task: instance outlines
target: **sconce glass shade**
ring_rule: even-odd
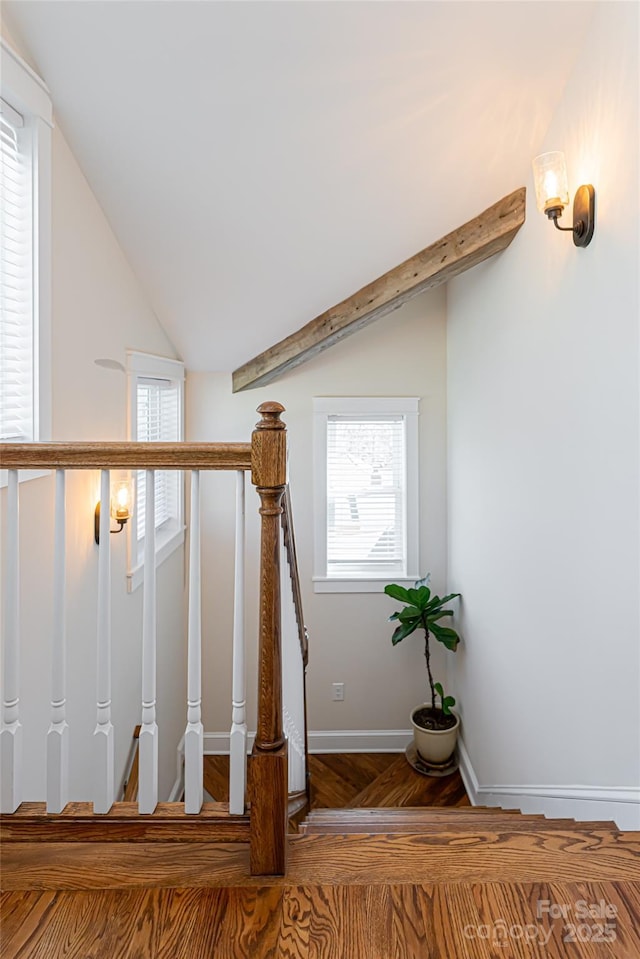
[[[134,486],[133,479],[126,477],[120,479],[111,485],[111,494],[109,508],[110,515],[118,524],[118,529],[114,530],[110,529],[110,533],[121,533],[126,524],[133,514],[134,498]],[[95,508],[94,519],[94,536],[96,544],[100,544],[100,501],[98,501]]]
[[[539,155],[533,161],[534,180],[538,210],[549,215],[551,211],[560,211],[569,204],[569,196],[567,174],[565,159],[563,152],[556,151]]]
[[[134,496],[134,488],[132,479],[122,479],[113,484],[111,496],[110,510],[112,518],[120,523],[127,522],[131,517],[133,512]]]

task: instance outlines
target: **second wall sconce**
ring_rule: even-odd
[[[557,222],[564,209],[569,203],[569,195],[566,166],[564,154],[556,151],[539,155],[533,161],[534,179],[538,209],[546,214],[558,230],[572,233],[574,244],[579,247],[586,247],[593,237],[595,222],[595,192],[592,184],[580,185],[575,195],[573,206],[573,227],[562,227]]]
[[[115,534],[121,532],[133,513],[133,481],[128,479],[117,481],[112,491],[110,507],[110,515],[118,524],[118,528],[109,532]],[[100,500],[95,507],[94,530],[95,542],[99,545],[100,537]]]

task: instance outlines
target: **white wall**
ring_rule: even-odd
[[[449,588],[463,592],[462,645],[455,661],[456,692],[462,707],[464,740],[481,784],[578,784],[601,786],[636,786],[640,783],[638,433],[638,10],[635,4],[606,3],[598,6],[585,46],[540,150],[565,150],[572,189],[591,181],[596,189],[596,232],[590,247],[581,251],[536,211],[531,176],[527,170],[527,222],[508,251],[451,283],[448,294]]]
[[[310,729],[407,729],[409,708],[425,698],[426,675],[420,642],[414,637],[393,650],[390,641],[392,627],[386,620],[395,607],[386,596],[373,594],[314,594],[312,588],[313,508],[312,459],[312,398],[317,395],[420,395],[421,569],[432,571],[434,584],[443,589],[446,569],[445,298],[442,288],[422,296],[362,332],[333,347],[270,386],[233,395],[229,374],[191,374],[187,387],[187,434],[189,441],[247,440],[257,418],[255,408],[266,399],[276,399],[287,408],[283,418],[288,425],[290,445],[290,475],[305,617],[310,631],[310,662],[308,676],[308,716]],[[206,730],[228,730],[230,721],[232,551],[233,547],[233,476],[214,475],[203,477],[203,610],[205,690],[204,721]],[[249,524],[247,553],[249,557],[247,627],[251,679],[248,692],[249,728],[255,728],[255,656],[257,580],[257,496],[250,486],[247,499]],[[345,702],[332,703],[329,690],[334,680],[346,683]]]
[[[99,368],[93,360],[107,356],[124,362],[126,347],[175,356],[174,349],[157,322],[61,132],[57,127],[53,135],[53,310],[52,320],[53,438],[59,440],[121,440],[127,438],[125,375]],[[20,484],[21,536],[22,707],[27,800],[44,799],[44,740],[48,726],[51,676],[49,642],[52,608],[53,518],[54,482],[52,476]],[[68,704],[71,744],[71,789],[73,800],[91,800],[92,735],[95,724],[95,662],[97,578],[97,548],[93,540],[93,514],[99,491],[99,473],[91,471],[68,474],[67,512]],[[163,565],[158,574],[159,677],[158,698],[161,743],[160,794],[165,798],[175,777],[175,749],[185,723],[183,668],[183,550],[178,551]],[[116,729],[116,778],[121,777],[134,726],[140,721],[140,653],[142,589],[130,595],[126,592],[126,537],[112,537],[113,716]]]

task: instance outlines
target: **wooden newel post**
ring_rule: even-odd
[[[280,573],[280,531],[283,508],[281,503],[285,488],[287,471],[287,450],[286,427],[279,417],[285,408],[274,402],[266,402],[257,407],[261,417],[252,435],[252,480],[260,497],[261,532],[257,732],[248,769],[249,798],[251,806],[250,868],[252,875],[284,875],[286,866],[288,781],[286,740],[283,732]]]

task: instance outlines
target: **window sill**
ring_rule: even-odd
[[[407,584],[412,587],[421,577],[417,575],[413,576],[393,577],[393,573],[387,576],[376,578],[350,579],[342,579],[322,577],[313,577],[313,587],[315,593],[383,593],[386,585],[390,583]]]
[[[185,528],[184,526],[174,532],[169,534],[162,538],[158,537],[156,544],[155,564],[156,569],[174,552],[183,545],[185,538]],[[127,591],[130,593],[136,590],[144,581],[144,563],[141,562],[130,570],[127,574]]]

